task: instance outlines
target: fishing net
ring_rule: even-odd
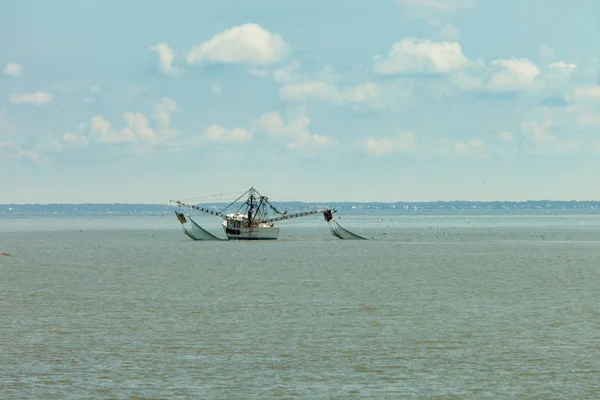
[[[328,222],[331,233],[335,236],[341,239],[348,240],[368,240],[363,237],[349,231],[341,226],[334,219]]]
[[[227,239],[222,239],[212,234],[204,229],[200,226],[187,215],[187,220],[183,213],[175,212],[178,219],[182,225],[182,229],[187,236],[194,240],[225,240]]]
[[[328,224],[330,231],[334,236],[344,240],[368,240],[361,236],[351,232],[341,226],[334,218],[331,210],[328,210],[323,213],[324,217]]]

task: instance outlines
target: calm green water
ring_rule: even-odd
[[[13,256],[0,258],[0,399],[103,399],[394,398],[480,399],[485,398],[600,399],[600,215],[477,215],[413,216],[392,214],[342,217],[340,224],[377,241],[343,241],[333,238],[321,218],[283,225],[279,242],[194,242],[184,236],[175,217],[45,218],[0,218],[0,249]],[[223,237],[216,224],[206,225]]]

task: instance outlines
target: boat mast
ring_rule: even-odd
[[[249,227],[251,227],[253,220],[254,200],[255,194],[255,190],[252,186],[248,191],[249,193],[249,198],[247,202],[249,207],[248,212],[248,221]]]

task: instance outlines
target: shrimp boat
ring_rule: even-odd
[[[334,211],[330,207],[290,214],[286,211],[280,211],[265,197],[252,187],[220,211],[210,208],[206,208],[176,200],[169,201],[180,207],[184,207],[222,218],[222,227],[227,238],[231,240],[277,240],[279,235],[279,227],[275,226],[276,222],[323,213],[326,221],[332,221]],[[183,227],[184,233],[194,240],[222,240],[198,225],[190,216],[176,211],[177,217]],[[233,213],[225,213],[229,209],[245,198],[242,203]]]

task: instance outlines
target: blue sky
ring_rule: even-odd
[[[242,192],[252,185],[263,192],[290,199],[316,201],[600,199],[600,94],[599,1],[538,0],[520,1],[465,0],[297,1],[266,0],[246,1],[97,1],[59,0],[51,2],[21,0],[4,4],[0,16],[0,203],[101,202],[167,203],[169,199]]]

